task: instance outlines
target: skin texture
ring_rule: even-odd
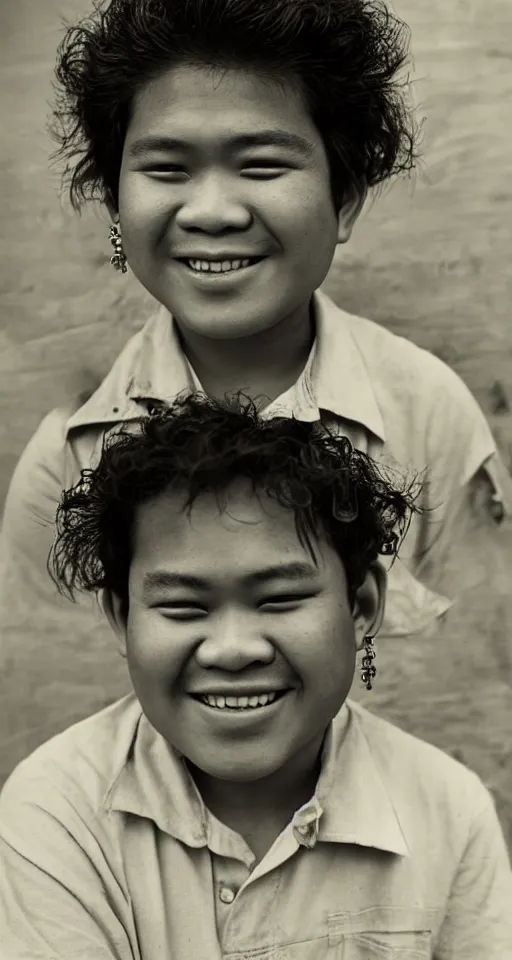
[[[260,362],[270,382],[275,375],[292,383],[307,357],[313,334],[309,307],[312,293],[322,284],[330,268],[337,243],[348,240],[364,198],[350,196],[339,213],[334,209],[326,151],[297,85],[288,80],[275,80],[253,71],[217,69],[190,65],[171,68],[144,86],[136,96],[125,142],[120,179],[119,214],[124,247],[131,270],[152,295],[167,307],[177,321],[187,351],[199,376],[218,378],[224,387],[249,388],[245,380]],[[257,266],[220,278],[197,277],[176,258],[197,254],[223,260],[245,255],[264,258]],[[305,142],[305,147],[271,144],[271,134],[294,136]],[[148,146],[149,137],[179,140],[183,145]],[[263,135],[260,145],[238,142],[237,137]],[[235,383],[224,382],[235,369]]]
[[[125,651],[134,688],[149,721],[188,761],[205,801],[221,819],[239,825],[241,809],[248,821],[257,810],[261,824],[278,806],[285,820],[313,792],[319,754],[327,726],[343,705],[353,680],[357,647],[361,649],[365,634],[378,628],[383,607],[384,575],[378,565],[370,571],[351,611],[347,596],[345,573],[340,558],[324,537],[315,544],[315,562],[297,538],[293,514],[266,497],[254,496],[243,481],[235,482],[221,505],[212,494],[199,497],[189,515],[183,511],[183,496],[167,493],[139,507],[129,585],[129,613],[124,621],[118,599],[110,597],[104,605]],[[226,687],[232,692],[259,689],[289,689],[289,693],[273,706],[237,714],[205,706],[190,695],[196,691],[221,693]],[[310,572],[302,581],[285,574],[251,584],[249,576],[290,563],[306,564]],[[156,573],[200,576],[206,582],[201,588],[149,583]]]

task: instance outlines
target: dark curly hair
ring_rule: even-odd
[[[201,395],[183,397],[141,421],[135,431],[124,428],[106,437],[98,468],[83,470],[79,483],[63,494],[57,513],[57,533],[49,560],[49,571],[62,592],[74,599],[76,591],[97,591],[104,587],[119,596],[128,610],[128,580],[137,507],[170,488],[186,495],[184,510],[190,510],[196,498],[207,492],[221,495],[236,478],[248,478],[256,495],[267,495],[294,513],[298,538],[315,558],[314,540],[323,533],[333,545],[344,563],[351,600],[379,553],[395,554],[415,506],[415,480],[390,481],[368,456],[353,449],[348,438],[331,434],[316,425],[291,418],[262,418],[254,401],[239,393],[221,402]]]
[[[123,148],[133,98],[142,85],[172,65],[183,63],[202,63],[224,67],[250,66],[281,78],[298,80],[312,117],[324,141],[330,164],[333,199],[338,210],[348,188],[370,188],[415,167],[418,132],[407,94],[408,84],[400,74],[408,58],[409,28],[379,0],[112,0],[108,5],[96,0],[94,13],[68,29],[58,51],[56,71],[57,94],[51,130],[59,145],[54,157],[64,161],[64,182],[69,184],[70,198],[76,210],[88,198],[98,198],[117,211],[119,178]]]

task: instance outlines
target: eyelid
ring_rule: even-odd
[[[169,161],[160,161],[158,162],[147,162],[142,168],[144,172],[149,173],[183,174],[187,174],[183,164],[173,163]]]
[[[289,162],[285,162],[284,160],[272,160],[262,159],[260,160],[256,160],[244,161],[242,164],[242,169],[247,170],[247,169],[276,170],[287,170],[292,169],[293,165]]]
[[[161,603],[156,605],[156,610],[160,612],[161,616],[166,619],[181,622],[188,622],[208,616],[208,611],[202,606],[198,604],[177,604]]]
[[[277,594],[270,597],[263,598],[260,602],[260,605],[292,603],[311,598],[315,593],[312,591],[303,591],[299,593],[287,593]]]
[[[291,162],[289,158],[279,157],[275,155],[271,156],[267,155],[257,156],[251,155],[242,160],[244,165],[259,166],[259,165],[282,166],[289,165]]]
[[[188,610],[193,609],[198,610],[205,610],[205,606],[197,601],[189,600],[180,600],[176,601],[168,600],[162,600],[153,604],[154,607],[171,610]]]
[[[241,170],[241,177],[246,179],[259,180],[263,181],[277,179],[285,176],[289,173],[290,169],[289,167],[273,167],[255,166],[253,167],[246,167]]]

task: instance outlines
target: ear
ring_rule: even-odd
[[[363,187],[356,186],[348,188],[338,215],[338,223],[337,244],[344,244],[350,239],[354,225],[360,215],[366,199],[367,191]]]
[[[127,622],[124,614],[122,601],[117,595],[107,590],[103,589],[98,593],[98,603],[102,612],[108,621],[117,638],[119,651],[122,657],[126,658],[126,640]]]
[[[104,199],[104,203],[109,215],[111,220],[114,222],[118,221],[119,217],[119,213],[118,209],[110,190],[106,192]]]
[[[387,584],[387,572],[381,563],[376,561],[369,569],[363,583],[356,593],[353,614],[356,639],[356,650],[362,650],[366,636],[375,636],[381,627],[384,615]]]

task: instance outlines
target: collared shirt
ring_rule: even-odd
[[[264,411],[267,416],[282,414],[322,423],[348,436],[356,447],[388,466],[420,474],[425,481],[419,503],[425,510],[413,519],[399,556],[390,569],[385,623],[380,636],[406,636],[429,629],[448,609],[453,565],[448,562],[452,543],[471,520],[468,484],[477,475],[487,484],[489,505],[507,513],[512,503],[511,483],[481,409],[458,376],[436,357],[377,324],[344,312],[320,291],[314,297],[316,339],[304,371],[295,384]],[[77,410],[54,410],[43,421],[19,460],[6,500],[0,546],[0,661],[11,673],[18,696],[33,704],[34,731],[23,731],[13,715],[8,718],[19,758],[57,729],[98,708],[98,677],[107,702],[127,691],[125,675],[113,654],[109,630],[89,596],[72,606],[60,597],[47,572],[47,558],[53,539],[55,512],[62,490],[78,481],[81,469],[96,466],[105,434],[123,424],[137,423],[155,403],[168,403],[181,393],[201,387],[183,353],[172,318],[162,307],[128,343],[101,385]],[[89,654],[81,663],[80,703],[69,697],[69,683],[76,683],[75,665],[66,641],[71,630]],[[50,689],[42,690],[38,661],[49,644],[57,669]],[[53,711],[57,719],[49,727],[47,718]]]
[[[133,694],[44,744],[13,773],[0,796],[0,926],[4,960],[273,960],[358,960],[369,957],[411,960],[505,960],[512,957],[512,873],[491,798],[477,776],[438,750],[402,732],[352,703],[345,704],[327,732],[316,793],[295,815],[258,864],[244,839],[208,812],[183,760],[146,720]]]

